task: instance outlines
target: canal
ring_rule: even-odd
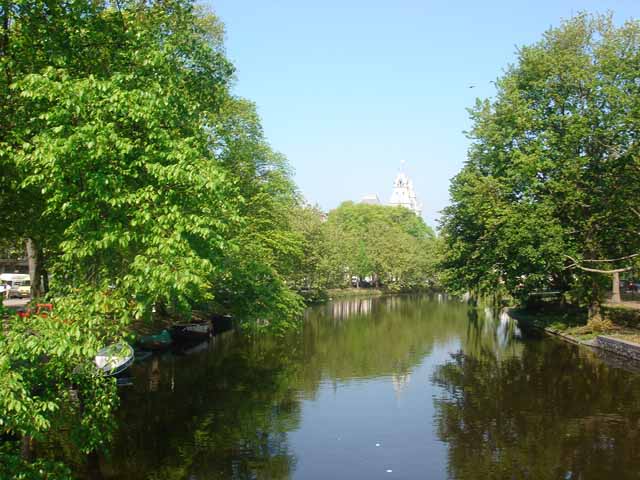
[[[552,338],[521,331],[513,321],[488,309],[469,309],[466,305],[437,296],[398,296],[333,302],[308,309],[303,330],[283,338],[250,339],[230,331],[190,350],[162,355],[135,366],[133,386],[123,388],[118,432],[109,458],[104,460],[102,471],[108,479],[208,480],[215,479],[521,479],[619,479],[640,477],[640,376],[634,366]]]

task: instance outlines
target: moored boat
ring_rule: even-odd
[[[196,322],[198,323],[178,324],[171,327],[171,335],[177,340],[188,341],[199,340],[208,338],[212,335],[213,331],[211,322]]]
[[[173,341],[172,336],[168,330],[163,330],[159,333],[150,335],[142,336],[138,339],[138,343],[143,349],[152,350],[163,350],[168,348],[172,345]]]
[[[96,366],[107,376],[114,376],[119,374],[126,370],[134,361],[134,350],[128,343],[115,343],[107,346],[98,351],[94,360]]]

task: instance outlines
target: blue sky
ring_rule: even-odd
[[[391,193],[392,183],[403,159],[424,208],[424,219],[434,227],[440,210],[448,203],[448,183],[464,163],[468,142],[463,132],[471,127],[466,109],[478,98],[492,97],[494,90],[492,83],[515,58],[516,47],[538,41],[545,30],[578,12],[613,12],[616,23],[640,16],[640,0],[635,0],[443,1],[376,0],[270,1],[219,0],[207,2],[227,26],[226,52],[237,68],[236,93],[255,102],[268,138],[273,148],[285,154],[294,170],[296,182],[307,200],[329,210],[345,200],[358,200],[367,193],[377,193],[386,204]]]

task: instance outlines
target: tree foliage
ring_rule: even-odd
[[[368,283],[394,290],[406,290],[432,286],[434,277],[433,265],[435,235],[422,219],[406,208],[345,202],[329,213],[325,220],[317,209],[309,207],[295,213],[297,229],[303,235],[306,255],[297,281],[305,281],[307,287],[335,288],[350,285],[353,276],[359,282],[368,279]]]
[[[117,399],[114,382],[84,368],[102,345],[124,339],[131,322],[150,318],[155,310],[184,315],[203,305],[227,310],[243,322],[282,331],[295,325],[303,306],[299,297],[285,281],[301,253],[299,237],[292,231],[288,215],[297,198],[285,159],[268,146],[253,104],[232,94],[234,68],[224,54],[222,23],[211,12],[195,7],[191,0],[54,2],[19,0],[0,3],[0,119],[1,222],[8,238],[28,238],[44,256],[41,260],[52,276],[53,315],[19,320],[8,317],[0,331],[0,434],[33,442],[54,443],[62,431],[80,455],[107,446]],[[29,462],[8,460],[17,450],[2,447],[3,463],[17,466],[16,477],[34,469]]]
[[[519,49],[517,60],[497,82],[497,94],[494,100],[478,101],[470,113],[474,124],[469,136],[473,142],[464,168],[454,179],[450,188],[452,204],[444,212],[441,227],[446,248],[441,264],[443,281],[454,289],[489,291],[504,286],[509,293],[522,297],[534,290],[549,288],[573,291],[589,301],[600,295],[596,280],[589,274],[571,270],[572,260],[615,259],[640,251],[640,216],[634,211],[640,192],[640,160],[637,135],[640,119],[640,66],[640,23],[633,20],[617,28],[610,17],[595,17],[581,14],[546,32],[542,41]]]

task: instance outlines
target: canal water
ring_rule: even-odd
[[[300,479],[621,479],[640,477],[640,376],[634,366],[558,340],[521,331],[513,321],[488,309],[473,309],[440,296],[399,296],[334,302],[308,309],[303,330],[283,338],[249,339],[231,331],[190,350],[157,357],[135,366],[133,386],[123,388],[118,432],[110,456],[102,464],[106,478],[127,480]]]

